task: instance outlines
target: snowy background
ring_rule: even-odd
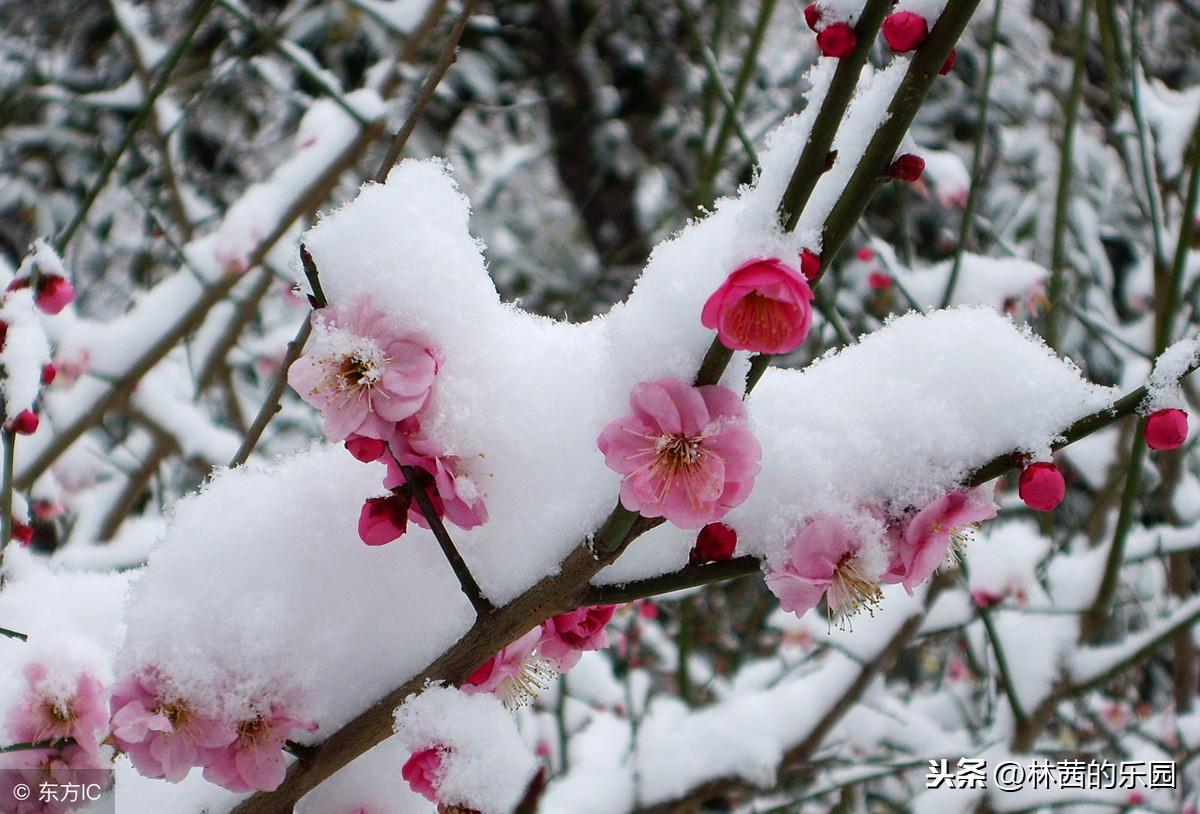
[[[4,400],[0,636],[0,769],[112,768],[118,814],[283,814],[774,812],[1196,811],[1199,804],[1200,463],[1193,440],[1162,450],[1150,416],[1193,408],[1198,394],[1187,375],[1200,361],[1200,6],[1137,0],[829,0],[816,6],[819,41],[796,1],[647,3],[634,0],[232,0],[0,1],[0,362]],[[700,523],[613,510],[629,493],[596,439],[633,410],[630,395],[643,382],[692,382],[718,346],[700,318],[708,297],[746,260],[772,257],[800,269],[802,251],[820,266],[808,335],[794,350],[764,358],[739,349],[702,384],[727,387],[762,456],[717,517],[737,546],[714,555]],[[430,370],[399,435],[343,441],[294,372],[348,352],[345,325],[374,316]],[[926,789],[930,761],[1173,763],[1172,787]],[[808,554],[804,533],[825,522],[847,531],[869,588],[839,608],[840,582],[808,613],[788,613],[787,577]],[[897,548],[937,508],[930,534],[952,549],[935,573],[902,579]],[[415,471],[437,499],[459,566],[414,500],[391,509]],[[1017,483],[1021,473],[1061,472],[1065,493],[1050,512]],[[919,15],[932,29],[914,53],[896,53],[897,14]],[[821,56],[837,24],[868,33],[846,56]],[[2,814],[62,810],[14,801],[0,783]],[[956,520],[945,502],[964,494],[973,515]],[[920,156],[924,171],[906,181],[900,156]]]

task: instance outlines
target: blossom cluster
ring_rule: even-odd
[[[421,412],[429,402],[441,362],[439,354],[413,333],[397,329],[388,315],[372,306],[367,298],[359,298],[339,308],[323,308],[313,313],[314,337],[309,349],[289,370],[289,383],[303,398],[323,413],[325,434],[331,441],[342,442],[353,456],[363,462],[381,461],[388,469],[383,484],[390,494],[367,500],[360,513],[359,534],[367,546],[388,544],[403,535],[410,520],[426,528],[429,522],[420,504],[425,500],[437,515],[466,530],[482,524],[488,519],[482,493],[459,458],[446,454],[422,432]]]

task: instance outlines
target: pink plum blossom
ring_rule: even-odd
[[[401,775],[409,784],[413,791],[423,796],[432,802],[438,802],[438,789],[445,773],[444,758],[450,751],[448,747],[441,744],[412,753],[401,769]]]
[[[717,330],[721,343],[728,348],[767,354],[789,353],[802,343],[811,325],[811,302],[814,296],[804,276],[776,258],[751,260],[735,269],[705,303],[700,317],[704,327]]]
[[[413,418],[400,423],[389,442],[389,455],[382,458],[389,469],[383,486],[393,489],[407,484],[399,466],[411,467],[429,495],[435,510],[438,514],[463,529],[470,529],[484,524],[489,519],[482,492],[474,480],[466,473],[463,461],[455,456],[442,455],[436,443],[422,436],[418,420]],[[429,524],[415,499],[409,510],[409,519],[427,529]]]
[[[610,422],[597,440],[608,467],[624,476],[619,497],[624,507],[648,517],[663,517],[681,528],[699,528],[722,517],[731,509],[741,504],[749,495],[760,466],[761,447],[746,425],[747,414],[742,400],[731,390],[721,386],[693,387],[676,379],[663,379],[636,384],[629,399],[633,413]]]
[[[880,591],[876,580],[869,573],[863,561],[861,540],[839,518],[823,515],[812,519],[803,527],[790,544],[788,559],[781,568],[767,573],[766,584],[779,600],[782,608],[799,616],[816,606],[825,595],[831,615],[840,624],[864,605],[877,605],[880,599]]]
[[[521,707],[533,700],[547,685],[554,672],[549,668],[547,660],[534,656],[533,652],[541,639],[542,631],[540,627],[530,631],[514,642],[503,648],[474,671],[466,680],[460,690],[467,694],[494,693],[510,708]]]
[[[955,491],[934,500],[915,514],[904,527],[902,533],[894,535],[891,562],[881,580],[888,583],[901,583],[909,593],[932,574],[947,558],[955,542],[961,540],[963,532],[974,524],[996,517],[992,486],[980,486],[967,492]]]
[[[398,330],[387,315],[373,308],[364,297],[341,309],[325,308],[313,313],[314,331],[309,351],[294,363],[289,372],[289,383],[304,399],[323,413],[325,434],[333,441],[342,441],[353,434],[378,439],[390,438],[396,423],[412,416],[427,403],[438,366],[434,353],[422,343]]]
[[[43,663],[34,662],[25,665],[24,674],[30,689],[9,711],[7,722],[10,731],[18,741],[34,743],[51,742],[72,738],[82,747],[96,749],[99,744],[98,733],[107,725],[108,717],[103,697],[105,688],[96,677],[87,671],[80,672],[75,680],[73,690],[68,695]]]
[[[237,723],[236,728],[237,737],[205,766],[204,778],[234,792],[273,791],[282,783],[286,772],[286,763],[283,751],[284,743],[295,728],[311,732],[317,729],[316,724],[295,719],[291,713],[273,706],[270,711],[253,715]]]
[[[233,725],[202,714],[187,700],[163,691],[159,677],[151,671],[128,676],[115,687],[110,704],[113,714],[111,719],[113,739],[118,747],[128,754],[135,768],[145,776],[179,783],[193,766],[204,766],[216,758],[222,749],[237,739],[239,734]]]
[[[615,604],[582,608],[552,617],[543,623],[538,648],[539,655],[546,659],[560,672],[566,672],[577,664],[583,651],[601,649],[609,645],[605,628],[616,609]]]
[[[80,772],[100,772],[110,768],[110,764],[95,745],[70,744],[61,748],[18,751],[0,756],[0,769],[8,770],[0,786],[0,810],[6,814],[64,814],[68,811],[80,809],[91,804],[89,800],[65,800],[56,796],[44,798],[38,791],[45,784],[60,787],[85,781]],[[36,792],[22,799],[12,792],[20,783]],[[86,782],[96,782],[97,775],[86,776]]]

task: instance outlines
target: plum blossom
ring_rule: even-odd
[[[881,599],[878,581],[871,572],[860,537],[850,531],[840,518],[821,515],[809,521],[794,538],[789,547],[789,557],[782,567],[767,574],[766,584],[779,600],[782,608],[799,616],[816,606],[825,595],[831,616],[841,627],[851,615],[864,606],[876,607]]]
[[[964,533],[972,525],[996,516],[996,508],[992,495],[993,487],[981,486],[967,492],[955,491],[934,500],[915,514],[904,527],[902,532],[893,535],[891,560],[888,569],[880,579],[886,583],[901,583],[909,594],[947,560],[954,544],[962,542]]]
[[[1035,462],[1026,467],[1021,473],[1018,484],[1018,493],[1024,504],[1037,511],[1051,511],[1061,503],[1065,496],[1066,487],[1064,477],[1056,465],[1050,462]]]
[[[108,761],[97,747],[70,744],[61,748],[18,751],[0,756],[0,767],[9,771],[4,783],[0,785],[0,810],[8,814],[60,814],[92,805],[89,800],[69,800],[37,794],[21,799],[14,792],[17,786],[23,784],[28,788],[38,790],[46,783],[56,787],[72,783],[80,784],[80,771],[97,772],[111,768]],[[90,776],[89,782],[94,781],[96,776]]]
[[[428,400],[438,366],[434,353],[422,343],[396,329],[386,314],[373,308],[364,297],[340,309],[325,308],[313,313],[314,332],[310,348],[289,370],[289,383],[304,399],[323,413],[325,434],[333,441],[342,441],[352,434],[385,440],[392,435],[396,423],[414,415]]]
[[[95,749],[99,746],[98,733],[107,725],[108,717],[103,698],[104,688],[100,681],[88,671],[80,671],[74,683],[74,689],[68,694],[43,663],[35,662],[26,665],[23,672],[30,689],[8,713],[7,722],[10,732],[21,742],[40,743],[74,739],[80,747]]]
[[[389,441],[388,450],[390,454],[382,458],[389,469],[383,485],[390,489],[408,486],[399,466],[410,467],[428,493],[436,513],[463,529],[470,529],[484,524],[489,518],[481,489],[467,473],[462,459],[441,454],[437,444],[421,435],[419,421],[413,418],[400,423]],[[409,519],[428,529],[428,522],[415,499],[409,509]]]
[[[236,726],[237,738],[230,743],[205,767],[204,778],[234,792],[272,791],[282,783],[286,772],[286,763],[283,752],[284,743],[295,728],[311,732],[317,729],[316,724],[293,718],[292,713],[273,705],[269,712],[260,712],[238,722]]]
[[[676,379],[663,379],[636,384],[629,397],[633,413],[610,422],[597,440],[608,467],[625,476],[621,483],[620,500],[624,507],[648,517],[663,517],[681,528],[699,528],[722,517],[748,497],[759,469],[761,446],[745,425],[747,414],[742,401],[733,391],[721,386],[693,387]]]
[[[546,659],[532,655],[542,637],[541,627],[532,630],[501,650],[485,662],[468,677],[461,688],[462,692],[470,695],[487,692],[495,694],[511,709],[523,707],[529,703],[548,687],[554,671]]]
[[[705,303],[700,317],[704,327],[717,330],[721,343],[732,350],[746,350],[766,354],[781,354],[794,350],[803,342],[811,325],[811,302],[814,297],[805,276],[777,259],[753,259],[735,269]]]
[[[583,651],[601,649],[609,645],[605,627],[611,619],[616,609],[615,604],[582,608],[552,617],[542,624],[538,650],[539,655],[549,661],[558,672],[566,672],[577,664]]]
[[[120,749],[128,754],[135,768],[145,776],[179,783],[193,766],[205,766],[217,758],[221,750],[240,736],[234,725],[200,713],[187,699],[164,691],[162,680],[152,670],[127,676],[114,688],[110,705],[113,714],[111,719],[113,740]]]

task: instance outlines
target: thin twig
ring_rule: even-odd
[[[429,525],[431,531],[437,540],[463,591],[479,617],[490,615],[495,610],[495,606],[484,594],[461,556],[426,491],[417,479],[412,467],[401,465],[400,469],[407,486]]]
[[[1065,255],[1065,244],[1074,162],[1074,144],[1088,45],[1088,25],[1091,13],[1091,0],[1082,0],[1077,25],[1072,79],[1065,107],[1064,133],[1061,148],[1052,234],[1051,263],[1051,275],[1047,291],[1049,303],[1045,317],[1044,337],[1051,348],[1059,349],[1058,304],[1064,297]]]
[[[970,237],[970,230],[973,220],[982,180],[981,174],[990,100],[990,91],[994,72],[995,56],[1003,0],[995,0],[995,7],[992,16],[985,68],[978,108],[976,130],[968,195],[964,206],[958,241],[950,273],[941,303],[941,308],[947,308],[952,301],[965,251]]]
[[[430,70],[406,119],[393,137],[375,178],[377,182],[385,181],[390,170],[400,158],[408,140],[433,97],[439,84],[452,64],[456,61],[458,43],[478,0],[466,0],[436,62]]]
[[[156,82],[146,95],[141,106],[130,123],[117,147],[106,159],[98,175],[72,219],[55,241],[54,247],[59,255],[63,255],[68,245],[108,181],[124,153],[132,143],[137,132],[148,119],[158,98],[166,89],[172,74],[205,18],[215,5],[217,0],[200,0],[188,28],[163,63]]]
[[[10,638],[22,641],[28,641],[28,635],[17,631],[1,627],[0,628],[0,636],[4,636]]]

